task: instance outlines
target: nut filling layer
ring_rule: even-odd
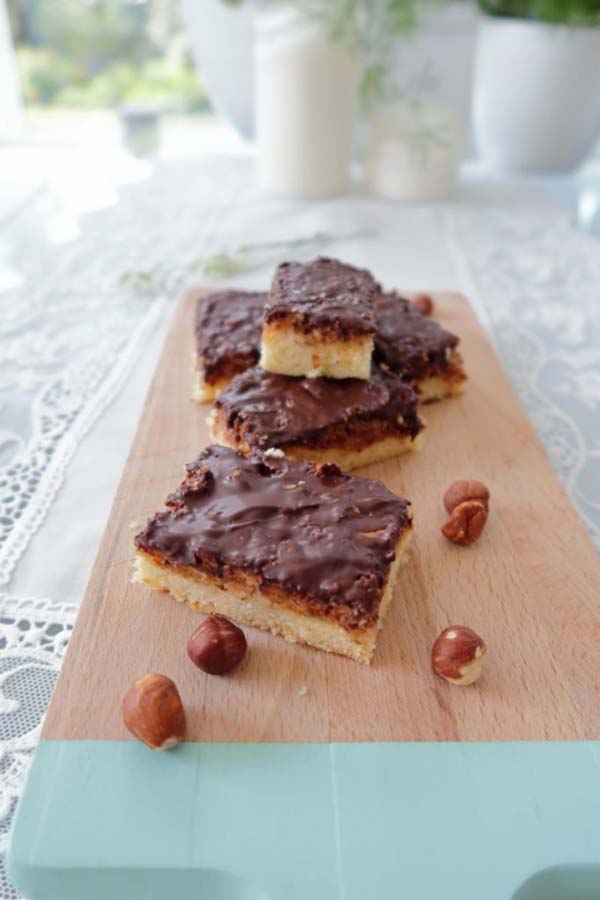
[[[400,537],[411,528],[410,503],[394,495],[378,481],[343,474],[335,465],[326,464],[315,466],[280,458],[256,456],[247,460],[229,448],[210,446],[187,469],[187,476],[179,488],[166,499],[167,510],[154,516],[135,540],[137,548],[167,566],[192,567],[223,583],[247,573],[257,578],[260,588],[280,603],[301,606],[306,613],[336,620],[346,629],[366,629],[375,624]]]

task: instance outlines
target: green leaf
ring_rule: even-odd
[[[201,268],[203,273],[210,277],[230,277],[235,275],[244,270],[244,265],[243,261],[239,256],[236,258],[229,254],[222,252],[209,257],[203,261]]]
[[[500,17],[515,18],[558,24],[593,26],[600,26],[600,0],[478,0],[479,7],[488,15]]]
[[[360,88],[361,102],[366,109],[370,109],[375,105],[376,101],[381,100],[383,95],[383,88],[386,76],[386,67],[378,62],[366,67],[362,76]]]

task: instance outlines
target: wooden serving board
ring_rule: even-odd
[[[563,490],[484,333],[466,300],[456,295],[435,296],[436,318],[459,336],[470,380],[463,396],[423,408],[427,426],[420,451],[361,470],[413,502],[415,531],[410,561],[399,580],[394,600],[371,668],[249,629],[248,658],[234,676],[221,679],[204,675],[189,662],[185,649],[187,638],[201,620],[200,614],[130,581],[133,552],[132,522],[143,523],[181,481],[184,463],[193,460],[209,441],[205,419],[208,409],[190,401],[193,372],[193,312],[194,292],[181,300],[152,383],[44,729],[44,739],[128,739],[120,714],[120,699],[131,681],[148,670],[167,674],[177,682],[187,709],[190,740],[235,742],[424,741],[470,741],[587,739],[599,737],[598,690],[600,679],[600,561]],[[430,646],[441,629],[450,624],[467,624],[485,637],[489,650],[485,676],[474,688],[458,689],[436,678],[430,670]],[[453,546],[441,535],[443,491],[456,478],[478,478],[491,489],[491,513],[482,540],[468,548]]]
[[[460,335],[470,381],[464,396],[426,407],[427,428],[421,451],[363,470],[414,502],[415,530],[412,548],[371,668],[247,629],[250,651],[240,668],[224,679],[203,674],[190,663],[184,647],[201,616],[168,597],[131,583],[133,522],[142,523],[181,481],[183,463],[194,459],[207,442],[206,411],[191,402],[193,295],[181,300],[154,378],[16,816],[8,857],[9,874],[18,888],[33,900],[314,900],[434,900],[596,900],[600,895],[600,746],[594,741],[600,734],[600,562],[466,300],[448,294],[434,297],[440,322]],[[190,740],[167,754],[154,753],[130,737],[120,719],[121,698],[131,682],[146,671],[164,672],[177,682],[186,708]],[[448,685],[430,672],[430,647],[441,628],[464,623],[483,635],[490,649],[484,677],[466,689]],[[481,540],[469,548],[450,545],[440,533],[443,491],[451,481],[461,477],[482,479],[491,489],[491,515]]]

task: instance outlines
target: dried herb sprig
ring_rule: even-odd
[[[147,295],[175,290],[184,281],[188,282],[202,275],[212,279],[230,278],[239,274],[277,263],[285,256],[296,253],[319,252],[329,245],[340,242],[375,236],[376,232],[370,229],[362,229],[343,233],[319,231],[309,235],[291,239],[241,244],[230,250],[225,249],[194,261],[186,267],[177,276],[165,263],[158,263],[149,269],[123,272],[119,278],[119,283],[129,288],[135,293]]]

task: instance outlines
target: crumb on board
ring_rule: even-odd
[[[308,694],[308,690],[306,686],[302,685],[298,690],[298,696],[303,697],[307,695]]]

